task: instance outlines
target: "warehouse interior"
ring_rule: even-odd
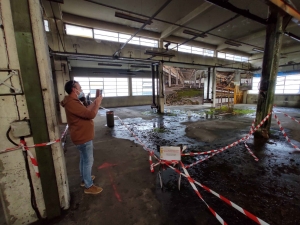
[[[0,114],[1,170],[0,183],[1,195],[0,224],[142,224],[300,224],[299,210],[300,154],[299,116],[300,110],[300,2],[295,0],[163,0],[116,0],[1,0],[0,5],[0,76]],[[103,90],[103,101],[95,119],[94,160],[93,172],[96,177],[95,183],[104,189],[100,195],[92,196],[84,194],[79,175],[79,153],[69,136],[65,110],[60,104],[66,95],[64,84],[70,80],[75,80],[79,82],[85,95],[94,100],[97,88]],[[171,163],[160,157],[161,147],[170,146],[180,149],[180,161]],[[109,124],[107,111],[113,111],[113,124]]]

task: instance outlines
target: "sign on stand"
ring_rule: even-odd
[[[161,146],[160,149],[160,159],[163,160],[170,161],[175,160],[180,161],[181,159],[181,148],[178,146]]]

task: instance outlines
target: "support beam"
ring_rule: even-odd
[[[261,18],[251,13],[247,10],[241,9],[233,5],[228,1],[214,0],[205,0],[219,6],[223,8],[231,11],[245,17],[262,24],[265,25],[267,24],[266,19]]]
[[[49,136],[43,99],[43,91],[41,87],[41,82],[39,74],[37,61],[33,37],[32,28],[28,0],[11,0],[11,5],[13,22],[17,47],[17,49],[25,95],[28,109],[31,127],[34,143],[42,143],[49,142]],[[39,169],[41,182],[47,217],[51,218],[59,216],[61,212],[57,184],[52,152],[50,146],[40,147],[36,148],[36,157],[39,164]]]
[[[194,19],[198,16],[200,15],[212,6],[212,4],[205,2],[199,6],[191,12],[181,19],[174,23],[181,25],[185,25],[192,21]],[[180,27],[175,25],[172,25],[170,26],[162,32],[160,38],[166,38],[171,35],[179,29],[180,29]]]
[[[297,19],[298,20],[300,20],[300,12],[296,10],[293,6],[290,5],[285,3],[284,1],[280,0],[268,0],[280,8],[288,14],[293,17]]]
[[[276,82],[280,55],[280,51],[282,42],[283,34],[283,13],[279,11],[277,7],[271,5],[269,9],[270,13],[268,21],[267,30],[266,41],[263,61],[262,70],[262,75],[260,83],[256,115],[256,124],[260,123],[264,117],[268,115],[272,111],[273,105]],[[269,131],[271,123],[271,116],[256,134],[262,135],[267,138]]]
[[[216,107],[216,69],[214,66],[213,70],[212,83],[212,100],[213,104],[212,102],[212,107]]]

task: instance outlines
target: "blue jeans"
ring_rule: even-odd
[[[80,145],[76,145],[77,148],[80,152],[80,162],[79,166],[80,170],[80,174],[84,182],[86,188],[90,188],[93,184],[92,177],[91,179],[92,166],[94,161],[93,154],[93,142],[92,140]]]

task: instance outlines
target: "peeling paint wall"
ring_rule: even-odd
[[[0,184],[2,205],[4,212],[7,225],[8,224],[27,224],[38,220],[31,205],[29,181],[28,180],[25,168],[25,162],[21,150],[19,150],[6,153],[0,154]],[[1,23],[3,27],[0,31],[0,69],[13,69],[18,70],[20,69],[16,46],[11,13],[10,2],[9,0],[0,0],[0,7]],[[6,139],[6,133],[10,126],[10,123],[16,120],[21,120],[25,118],[29,119],[25,96],[23,95],[9,95],[5,96],[0,96],[0,136],[1,150],[15,146]],[[29,161],[31,175],[33,183],[36,200],[39,210],[42,216],[45,216],[45,208],[40,180],[36,176],[33,170],[30,162]],[[7,83],[16,88],[20,87],[19,77],[16,76],[11,79]],[[9,89],[2,84],[0,87],[0,94],[9,93]],[[34,144],[32,138],[28,137],[26,141],[28,145]],[[1,73],[0,80],[4,80],[7,74]],[[14,142],[19,143],[18,139],[14,138],[10,135]],[[34,149],[30,149],[34,156],[35,154]]]
[[[36,214],[32,207],[31,203],[30,188],[25,166],[25,161],[21,150],[17,150],[6,153],[0,154],[0,195],[5,218],[7,224],[28,224],[37,220]],[[30,7],[32,24],[41,80],[41,86],[45,91],[43,95],[50,139],[55,139],[59,137],[58,125],[56,120],[57,116],[54,109],[53,83],[49,59],[47,56],[48,48],[44,31],[39,2],[38,0],[29,0],[28,2]],[[18,70],[21,74],[17,50],[11,11],[10,0],[0,0],[0,23],[4,26],[0,28],[0,70],[7,69]],[[1,150],[15,146],[6,139],[6,133],[10,126],[10,123],[16,120],[29,119],[28,110],[24,93],[19,95],[0,95],[0,136]],[[60,142],[52,146],[52,150],[60,200],[61,207],[67,209],[69,206],[69,191],[63,153]],[[42,217],[46,217],[45,205],[43,195],[40,179],[36,176],[31,163],[29,159],[29,167],[38,209]],[[7,84],[16,88],[22,88],[22,82],[18,76],[14,76],[6,81]],[[0,87],[0,94],[10,93],[10,89],[2,84]],[[25,137],[27,145],[34,145],[32,137]],[[7,73],[0,72],[0,83],[7,77]],[[10,137],[15,143],[19,144],[19,139],[13,137],[10,132]],[[3,213],[0,212],[1,222],[3,221]],[[35,156],[35,149],[30,149],[33,155]]]

